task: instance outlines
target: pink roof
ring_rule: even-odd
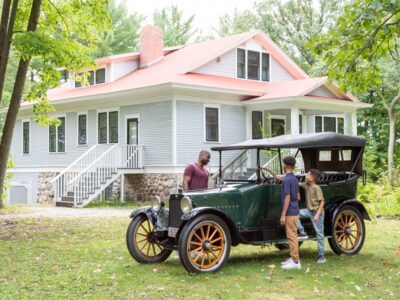
[[[233,90],[248,96],[257,97],[263,99],[305,95],[306,91],[311,91],[313,87],[318,87],[321,82],[326,83],[326,79],[316,78],[310,78],[292,61],[263,33],[259,31],[251,31],[218,39],[188,45],[169,48],[164,49],[165,57],[159,62],[146,68],[136,70],[112,82],[108,83],[78,88],[70,88],[65,84],[59,88],[48,91],[48,97],[53,101],[115,92],[159,85],[168,83],[173,84],[183,84]],[[218,57],[244,43],[254,37],[264,48],[268,50],[271,54],[296,80],[272,83],[193,73],[192,71],[204,65]],[[96,62],[101,64],[138,58],[140,53],[129,53],[100,58]],[[22,105],[30,105],[29,102]]]

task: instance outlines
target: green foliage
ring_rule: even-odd
[[[117,207],[124,208],[136,208],[148,205],[151,203],[147,202],[136,202],[138,201],[132,202],[120,202],[119,200],[105,201],[101,201],[95,200],[90,202],[84,207],[89,208],[99,208],[112,207],[119,208]]]
[[[170,6],[169,8],[154,12],[153,17],[155,25],[161,28],[164,34],[164,46],[170,46],[183,45],[197,32],[192,29],[192,23],[195,15],[190,16],[188,19],[184,20],[182,11],[176,6]]]
[[[379,219],[375,222],[366,222],[367,237],[362,251],[356,256],[336,256],[327,248],[327,263],[320,265],[316,263],[317,250],[315,242],[305,242],[300,249],[302,271],[282,271],[279,266],[281,261],[287,258],[288,251],[279,251],[272,247],[261,248],[257,246],[243,245],[232,248],[230,258],[221,272],[197,275],[187,274],[174,252],[168,260],[161,264],[139,264],[132,259],[127,250],[125,235],[130,220],[128,216],[124,218],[108,217],[104,218],[12,219],[0,219],[0,252],[5,254],[0,261],[0,299],[75,299],[79,298],[98,299],[264,299],[293,299],[300,296],[305,299],[376,299],[380,298],[397,299],[399,295],[400,262],[396,252],[399,242],[399,221]]]
[[[236,7],[233,16],[226,14],[220,17],[219,22],[217,27],[212,30],[220,37],[227,36],[239,33],[246,32],[251,30],[256,29],[258,21],[257,17],[252,11],[248,10],[240,11]]]
[[[135,13],[128,15],[126,4],[126,0],[117,2],[114,0],[110,0],[108,4],[107,9],[110,15],[112,24],[111,29],[100,33],[100,41],[97,46],[97,48],[93,55],[95,57],[103,57],[118,54],[132,52],[138,49],[139,30],[144,17],[139,14]]]
[[[358,191],[358,199],[364,203],[371,217],[381,216],[390,217],[400,217],[400,187],[395,188],[390,185],[385,179],[387,177],[383,177],[376,183],[368,183],[366,186],[360,185]]]
[[[56,70],[63,68],[70,72],[78,72],[89,67],[93,67],[94,63],[90,55],[97,45],[99,40],[98,32],[103,31],[108,28],[110,22],[106,8],[107,0],[88,0],[84,1],[76,0],[59,1],[43,1],[37,30],[33,32],[26,32],[25,30],[30,9],[30,1],[21,1],[17,15],[15,30],[18,34],[14,34],[13,43],[16,57],[27,59],[32,59],[36,67],[35,78],[24,98],[28,101],[35,101],[34,110],[36,114],[36,121],[43,125],[55,123],[47,118],[48,113],[54,110],[49,103],[47,96],[47,90],[59,86],[61,73]]]

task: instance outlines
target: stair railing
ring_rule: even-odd
[[[55,194],[54,196],[56,201],[61,200],[62,196],[67,196],[67,188],[70,184],[71,180],[75,177],[86,167],[97,158],[100,154],[104,152],[105,149],[109,148],[109,145],[96,144],[90,148],[69,165],[68,167],[58,174],[55,178],[50,181],[51,184],[53,184]]]
[[[229,175],[230,173],[232,177],[232,179],[234,175],[236,170],[240,169],[239,174],[243,174],[244,165],[248,159],[247,154],[247,150],[242,150],[239,154],[232,158],[221,170],[223,176],[221,177],[226,177],[223,175],[229,171]],[[216,184],[219,177],[220,173],[219,171],[218,171],[212,177],[212,179]]]

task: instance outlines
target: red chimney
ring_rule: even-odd
[[[149,25],[145,25],[147,26],[143,27],[140,33],[140,68],[146,68],[159,61],[163,58],[164,54],[163,33],[160,27]]]

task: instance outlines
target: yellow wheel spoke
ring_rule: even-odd
[[[139,243],[140,243],[144,241],[147,241],[147,238],[146,238],[144,239],[143,239],[139,241],[136,242]]]
[[[215,239],[209,242],[212,244],[220,240],[222,240],[222,237],[219,237]]]
[[[202,257],[201,263],[201,267],[204,268],[204,264],[205,256],[204,254]]]
[[[203,228],[204,230],[204,226],[201,226],[200,229],[202,240],[206,239],[205,238],[205,234]]]
[[[141,251],[146,247],[146,245],[150,244],[147,242],[142,246],[144,247],[140,248],[140,252]]]
[[[190,241],[189,243],[193,245],[197,245],[201,246],[203,244],[200,242]]]
[[[200,241],[204,240],[195,232],[193,233],[199,241]]]
[[[149,231],[149,232],[153,231],[151,229],[149,220],[147,220],[147,223]]]
[[[151,244],[149,243],[148,242],[148,247],[146,253],[147,256],[149,256],[150,248],[151,248]]]
[[[137,235],[139,235],[143,236],[147,238],[147,235],[142,233],[139,233],[138,231]]]
[[[154,243],[150,244],[152,245],[152,249],[155,257],[156,255],[156,251]]]
[[[209,252],[217,259],[218,257],[217,256],[211,248]]]
[[[209,238],[211,240],[218,231],[218,230],[216,227],[214,231]]]
[[[210,229],[211,225],[208,225],[206,235],[206,237],[204,238],[209,239],[209,237]]]
[[[148,234],[149,234],[149,232],[143,225],[143,223],[140,225],[141,229],[142,227],[144,231]]]
[[[199,247],[193,250],[190,250],[190,253],[201,250],[202,248],[203,247]]]

